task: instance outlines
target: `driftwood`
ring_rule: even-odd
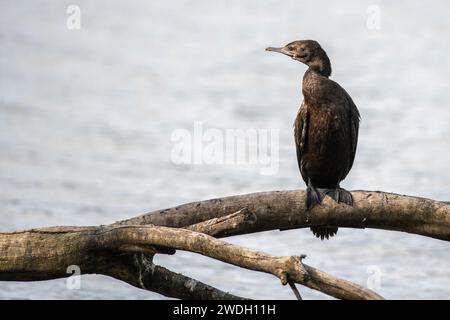
[[[289,284],[299,299],[300,295],[294,283],[303,285],[340,299],[382,299],[379,295],[368,289],[325,273],[303,263],[302,256],[274,256],[228,243],[218,239],[228,236],[278,229],[282,230],[327,225],[355,228],[374,228],[407,232],[450,241],[450,204],[427,199],[381,192],[353,191],[354,207],[336,203],[326,196],[323,204],[307,212],[304,206],[305,191],[295,190],[248,194],[185,204],[177,207],[152,212],[105,226],[81,227],[54,227],[4,233],[0,233],[0,281],[31,281],[52,279],[70,276],[65,271],[70,264],[79,266],[83,274],[96,273],[107,275],[126,282],[134,286],[172,297],[183,299],[244,299],[156,265],[152,262],[154,254],[174,254],[176,249],[190,251],[248,269],[272,274],[280,279],[282,284]]]

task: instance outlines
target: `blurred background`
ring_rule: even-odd
[[[238,1],[42,1],[0,0],[0,231],[58,225],[89,225],[106,224],[157,209],[208,198],[261,191],[305,188],[297,169],[292,125],[301,100],[301,80],[306,67],[283,56],[264,52],[266,46],[280,46],[297,39],[316,39],[330,56],[333,68],[332,78],[346,88],[359,108],[362,118],[357,156],[352,171],[341,186],[350,189],[382,190],[450,201],[450,77],[448,0],[434,1],[432,5],[422,1],[262,1],[258,0]],[[341,228],[337,236],[329,241],[318,241],[309,230],[276,231],[230,238],[231,242],[276,254],[308,254],[308,264],[365,286],[376,276],[379,281],[374,289],[387,298],[450,299],[450,250],[446,242],[406,233]],[[276,175],[261,175],[259,166],[225,165],[176,165],[171,161],[172,131],[181,128],[192,130],[194,121],[202,121],[204,127],[221,129],[274,128],[280,131],[280,167]],[[293,293],[273,276],[248,271],[192,254],[179,252],[174,256],[157,256],[157,263],[238,295],[253,298],[294,299]],[[0,298],[89,299],[166,299],[161,296],[100,275],[82,276],[81,290],[67,290],[65,279],[30,283],[0,282]],[[81,29],[67,29],[67,6],[78,5],[81,12]],[[329,299],[320,293],[300,287],[304,299]]]

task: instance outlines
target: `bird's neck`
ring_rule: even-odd
[[[331,64],[329,59],[327,55],[323,53],[323,55],[316,57],[308,63],[309,69],[310,70],[315,72],[323,76],[328,78],[331,74]]]

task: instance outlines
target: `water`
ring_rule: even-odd
[[[366,27],[368,1],[347,1],[345,5],[329,1],[302,2],[296,1],[171,1],[78,1],[82,15],[81,30],[69,31],[66,27],[66,8],[73,1],[1,1],[0,20],[0,231],[57,225],[86,225],[105,224],[156,209],[207,198],[268,190],[304,188],[297,172],[292,133],[292,125],[301,97],[299,87],[305,67],[284,57],[264,52],[266,46],[283,44],[295,39],[310,38],[319,40],[330,56],[334,71],[333,78],[344,86],[354,99],[362,115],[358,152],[353,169],[343,185],[350,189],[384,190],[445,200],[450,200],[450,131],[449,38],[450,25],[445,14],[449,8],[448,1],[436,1],[433,6],[415,0],[405,4],[377,1],[381,12],[381,30],[371,30]],[[317,241],[307,229],[233,237],[229,241],[275,254],[309,254],[306,263],[365,286],[373,269],[380,272],[380,288],[376,290],[387,298],[450,299],[450,252],[448,243],[419,236],[387,231],[341,229],[337,238],[326,242]],[[171,133],[178,128],[192,129],[194,121],[202,121],[205,128],[272,128],[280,130],[280,168],[276,175],[262,176],[258,166],[218,165],[175,166],[171,161]],[[293,294],[274,277],[244,270],[180,251],[174,256],[156,257],[158,263],[233,293],[252,298],[293,299]],[[135,299],[159,299],[163,297],[102,276],[82,276],[82,290],[67,290],[64,279],[34,283],[0,282],[0,298]],[[301,287],[305,299],[328,297]]]

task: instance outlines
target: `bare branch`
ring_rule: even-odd
[[[290,287],[297,299],[298,300],[303,300],[300,293],[295,284],[295,282],[294,282],[290,280],[289,279],[288,283]]]
[[[185,299],[243,299],[153,264],[152,258],[155,253],[173,254],[176,249],[194,252],[248,269],[272,274],[278,277],[284,285],[289,283],[298,299],[299,293],[294,284],[298,283],[341,299],[382,299],[376,293],[348,281],[336,278],[301,262],[302,257],[274,256],[227,243],[216,238],[268,230],[302,228],[325,225],[356,228],[373,228],[408,232],[450,241],[450,204],[427,199],[381,192],[353,191],[354,207],[338,204],[326,197],[323,204],[305,212],[303,190],[267,192],[242,195],[191,203],[168,209],[153,212],[106,226],[82,227],[57,227],[27,230],[0,234],[0,281],[33,281],[67,277],[66,268],[70,265],[77,264],[84,274],[101,273],[127,282],[135,286],[173,297]]]
[[[117,253],[127,247],[137,248],[150,246],[171,248],[194,252],[238,266],[252,270],[269,273],[278,277],[283,284],[287,284],[288,279],[339,298],[350,299],[381,299],[378,295],[357,285],[316,270],[303,264],[300,257],[282,256],[278,257],[230,244],[202,233],[194,232],[189,230],[154,226],[125,226],[111,227],[102,227],[50,228],[0,234],[0,251],[2,255],[0,262],[0,280],[42,280],[68,276],[65,272],[68,265],[78,264],[83,273],[101,273],[125,280],[136,286],[148,288],[143,281],[143,270],[147,276],[152,274],[152,264],[140,263],[138,270],[127,271],[131,263],[126,264],[127,268],[121,268],[124,264],[117,263]]]
[[[214,236],[219,237],[271,230],[282,229],[304,228],[313,226],[330,225],[353,228],[372,228],[406,232],[449,241],[450,237],[450,204],[429,199],[375,191],[353,191],[354,207],[335,203],[331,198],[326,197],[323,204],[309,211],[305,211],[305,192],[301,190],[292,191],[280,191],[264,192],[227,197],[190,203],[167,209],[154,211],[137,217],[118,222],[112,225],[140,225],[151,224],[171,227],[182,228],[208,220],[225,216],[246,208],[255,215],[255,222],[222,233],[216,232]]]
[[[185,227],[189,230],[207,234],[211,236],[220,236],[224,237],[233,233],[237,229],[242,229],[248,227],[256,222],[256,215],[250,212],[246,207],[242,209],[229,215],[224,216],[208,220],[192,225]]]
[[[109,257],[110,265],[102,270],[103,274],[107,275],[126,282],[136,287],[155,292],[169,297],[187,300],[248,300],[228,293],[181,274],[173,272],[163,267],[154,264],[152,260],[152,256],[140,253],[141,254],[132,254]]]

